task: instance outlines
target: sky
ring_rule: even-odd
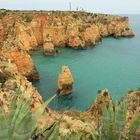
[[[89,12],[103,13],[112,14],[140,14],[140,0],[0,0],[0,8],[10,9],[19,10],[23,9],[26,10],[69,10],[69,3],[71,3],[72,10],[76,10],[77,6],[79,9],[80,7],[84,9]]]

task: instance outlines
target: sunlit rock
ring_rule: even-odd
[[[44,54],[47,55],[55,55],[56,51],[53,43],[52,44],[52,40],[50,36],[47,36],[45,41],[43,45],[44,50]]]
[[[62,66],[61,72],[58,78],[58,93],[61,95],[67,95],[72,93],[73,84],[74,80],[70,70],[68,66]]]

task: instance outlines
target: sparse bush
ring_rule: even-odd
[[[24,17],[24,21],[27,22],[31,22],[33,18],[32,16],[27,15],[25,16]]]
[[[0,18],[1,18],[7,14],[7,10],[5,9],[0,9]]]
[[[78,14],[73,14],[73,16],[72,14],[73,18],[78,19]]]

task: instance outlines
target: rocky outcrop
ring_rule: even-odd
[[[70,70],[68,66],[62,66],[61,72],[58,78],[58,90],[57,90],[59,94],[63,96],[63,95],[67,95],[72,93],[72,89],[74,80]]]
[[[111,98],[108,90],[106,89],[103,90],[99,90],[96,98],[91,105],[86,111],[86,112],[83,113],[88,116],[89,116],[90,119],[95,120],[98,118],[98,122],[101,126],[102,120],[102,108],[104,103],[105,103],[107,107],[109,105],[109,101]]]
[[[130,125],[133,120],[138,113],[139,111],[140,113],[140,89],[136,89],[138,90],[132,90],[128,91],[128,93],[124,96],[122,97],[120,101],[119,101],[117,106],[120,106],[124,100],[125,100],[127,108],[126,116],[126,120],[124,129],[123,130],[123,134],[128,134],[129,132]],[[105,104],[108,109],[109,104],[109,100],[112,100],[112,98],[111,98],[108,90],[106,89],[104,90],[99,90],[98,94],[96,98],[91,105],[91,106],[83,113],[87,116],[92,120],[96,120],[97,117],[98,119],[98,124],[101,125],[102,123],[102,114],[103,116],[102,109],[103,105]],[[139,136],[140,134],[140,128],[138,128],[137,133]]]
[[[73,28],[72,26],[68,28],[67,35],[68,33],[68,42],[67,44],[69,47],[77,49],[78,48],[86,48],[91,46],[92,43],[93,47],[95,45],[99,42],[100,42],[100,34],[99,29],[96,25],[84,24],[80,26],[75,25]]]
[[[44,50],[44,54],[47,55],[55,55],[56,52],[54,47],[53,43],[49,42],[45,42],[43,45]]]
[[[139,111],[140,113],[140,89],[136,89],[138,90],[132,90],[128,91],[126,95],[123,97],[122,98],[120,101],[120,105],[124,99],[125,100],[127,101],[127,113],[126,124],[125,128],[126,130],[124,131],[128,132],[129,131],[129,127],[131,123],[137,114]],[[137,135],[138,133],[140,136],[140,127],[137,131]]]
[[[116,37],[114,38],[123,37],[133,37],[134,35],[134,34],[129,27],[129,22],[128,17],[123,17],[108,15],[99,14],[99,15],[96,14],[95,20],[98,21],[97,24],[100,30],[101,37],[102,36],[111,36],[109,35]]]
[[[33,112],[37,110],[37,109],[43,102],[42,98],[41,97],[38,92],[28,80],[27,82],[27,79],[19,73],[17,68],[15,64],[10,61],[6,61],[8,60],[1,56],[0,57],[0,106],[1,104],[6,114],[8,111],[8,110],[10,103],[18,88],[19,87],[21,87],[22,92],[23,91],[25,90],[24,96],[25,100],[30,96],[33,94],[33,98],[31,106],[31,109]]]
[[[19,72],[24,76],[27,77],[28,80],[37,80],[39,79],[39,75],[34,64],[33,64],[32,60],[30,56],[26,51],[18,50],[13,48],[13,49],[3,51],[2,54],[8,59],[15,63]]]
[[[45,41],[43,45],[44,50],[44,54],[47,55],[55,55],[56,51],[55,50],[54,45],[50,36],[47,36]]]

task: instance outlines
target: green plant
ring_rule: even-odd
[[[96,140],[94,139],[93,139],[91,134],[89,133],[87,133],[83,131],[78,131],[80,132],[71,132],[71,134],[64,136],[60,136],[60,139],[58,140]]]
[[[109,105],[103,104],[102,112],[103,112],[102,126],[97,128],[97,130],[92,128],[92,126],[90,132],[86,133],[85,131],[80,131],[76,133],[74,132],[67,136],[62,136],[59,134],[60,120],[59,120],[55,122],[50,126],[47,125],[41,129],[42,128],[38,128],[37,123],[39,119],[44,111],[47,105],[54,99],[56,95],[55,95],[44,103],[40,107],[34,114],[29,111],[32,99],[32,94],[27,100],[25,104],[24,101],[24,93],[26,90],[22,92],[20,88],[21,87],[19,87],[13,99],[9,108],[9,114],[5,116],[4,112],[3,111],[1,107],[0,110],[0,140],[31,140],[63,140],[61,139],[70,140],[122,140],[122,138],[125,138],[122,133],[125,125],[126,116],[127,108],[127,100],[124,100],[118,105],[112,100],[109,101]],[[132,122],[130,126],[129,133],[129,135],[135,135],[137,130],[140,126],[140,112],[138,112]],[[16,102],[17,98],[20,98],[17,105],[16,106]]]
[[[33,17],[29,15],[25,15],[27,16],[24,16],[24,21],[27,22],[31,22],[33,18]]]
[[[130,126],[130,129],[129,134],[131,135],[135,135],[135,134],[137,130],[137,128],[140,128],[140,112],[138,112],[134,118]]]
[[[78,14],[74,13],[72,16],[74,17],[72,18],[78,19],[79,15],[78,17]]]
[[[46,140],[55,140],[59,137],[59,133],[60,121],[57,121],[57,122],[53,124],[52,124],[49,128],[47,124],[44,128],[40,129],[36,128],[36,129],[33,134],[32,136],[32,140],[43,140],[41,139]]]
[[[5,9],[0,9],[0,18],[1,18],[7,14],[7,10]]]
[[[36,112],[32,114],[29,110],[32,98],[32,95],[29,97],[25,104],[23,103],[24,99],[24,91],[23,93],[19,87],[18,90],[15,95],[11,103],[9,110],[8,116],[5,116],[3,111],[1,107],[0,110],[0,140],[26,140],[30,139],[34,131],[36,130],[37,126],[37,122],[41,116],[45,109],[48,104],[53,100],[55,96],[54,96],[48,100],[43,104],[40,107]],[[20,98],[17,107],[16,105],[16,101],[18,96],[20,96]],[[54,129],[58,128],[58,126],[59,125],[55,124],[51,127]],[[45,137],[49,136],[46,133]],[[51,131],[53,130],[51,129],[50,129]],[[53,133],[55,132],[54,130]]]
[[[120,105],[117,105],[112,98],[109,102],[108,108],[105,103],[103,104],[102,111],[102,125],[96,132],[92,127],[91,130],[92,138],[95,140],[120,140],[125,139],[125,140],[131,135],[135,136],[136,134],[137,129],[140,127],[140,112],[138,112],[136,116],[133,120],[130,126],[130,130],[129,134],[124,135],[123,134],[123,130],[125,125],[127,112],[127,100],[123,100]],[[128,135],[128,137],[126,136]]]

